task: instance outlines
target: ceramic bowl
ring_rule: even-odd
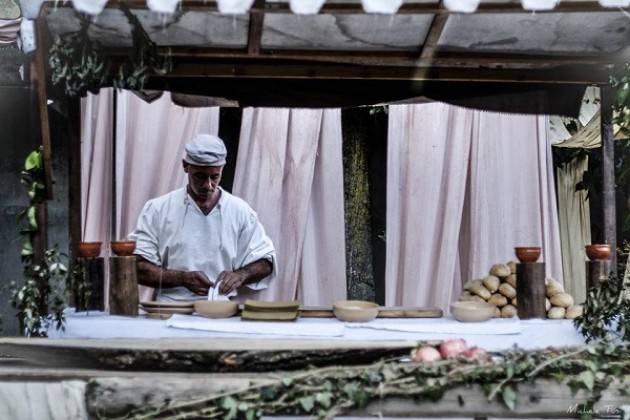
[[[238,302],[234,301],[207,301],[202,300],[194,302],[194,307],[195,312],[205,317],[212,318],[226,318],[235,315],[238,311]]]
[[[606,260],[610,259],[611,253],[611,248],[609,244],[593,244],[585,246],[586,254],[590,260]]]
[[[92,258],[100,256],[102,242],[80,242],[78,248],[78,257],[85,258]]]
[[[451,304],[450,308],[452,316],[457,320],[463,322],[482,322],[491,319],[495,313],[495,306],[486,302],[468,301],[459,301]]]
[[[136,241],[113,241],[110,245],[113,253],[118,256],[132,256],[136,246]]]
[[[521,263],[532,263],[536,262],[539,258],[541,253],[541,247],[516,247],[515,250],[516,257],[518,258]]]
[[[341,301],[338,301],[333,304],[333,312],[336,318],[342,321],[349,322],[367,322],[376,318],[379,312],[379,308],[377,304],[372,302],[355,300],[345,300]]]

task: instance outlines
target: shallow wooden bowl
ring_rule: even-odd
[[[491,319],[495,313],[495,305],[484,302],[472,301],[458,301],[451,304],[450,307],[451,313],[456,320],[463,322],[482,322]]]
[[[342,321],[349,322],[367,322],[377,318],[379,311],[379,306],[375,303],[366,301],[354,300],[345,300],[341,301],[338,301],[333,304],[333,312],[336,318]]]
[[[113,253],[118,256],[129,256],[133,255],[133,253],[136,247],[136,241],[113,241],[110,245]]]
[[[521,263],[532,263],[536,262],[539,258],[541,253],[541,247],[516,247],[515,250],[516,257],[518,258]]]
[[[586,246],[585,249],[587,255],[589,259],[594,261],[601,260],[606,260],[610,259],[611,253],[611,248],[609,244],[592,244]]]
[[[235,315],[238,311],[238,302],[226,300],[227,301],[208,301],[200,300],[194,302],[194,309],[196,313],[205,317],[212,318],[227,318]]]
[[[78,257],[85,258],[94,258],[100,256],[101,250],[102,242],[80,242],[78,248]]]

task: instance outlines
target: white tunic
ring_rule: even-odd
[[[185,187],[148,201],[141,212],[136,229],[130,236],[136,243],[135,254],[154,264],[172,270],[203,271],[213,283],[222,271],[235,271],[248,264],[264,258],[272,262],[275,274],[276,268],[275,250],[271,240],[266,234],[255,213],[245,201],[221,189],[221,195],[217,204],[209,214],[205,215],[187,192]],[[158,299],[163,300],[181,300],[204,299],[184,287],[162,289]],[[272,274],[268,277],[246,286],[253,290],[261,290],[268,286]],[[208,299],[221,299],[216,291],[210,289]]]

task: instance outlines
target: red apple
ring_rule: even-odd
[[[441,360],[440,352],[433,347],[429,346],[424,346],[415,350],[413,357],[413,362],[431,362]]]
[[[442,358],[452,358],[456,357],[460,355],[467,350],[466,342],[462,339],[450,339],[452,340],[447,340],[440,344],[439,349]]]

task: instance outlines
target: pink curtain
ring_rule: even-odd
[[[467,110],[437,103],[435,104],[390,106],[389,113],[387,178],[386,283],[386,304],[390,306],[408,305],[425,306],[442,306],[452,300],[455,284],[459,279],[458,245],[466,188],[466,177],[470,152],[472,117]]]
[[[561,255],[550,144],[546,138],[546,117],[500,114],[475,111],[437,103],[433,104],[391,106],[389,111],[388,162],[386,301],[388,305],[436,306],[446,310],[450,302],[456,299],[464,281],[486,275],[492,264],[514,260],[513,247],[520,246],[543,246],[548,275],[562,281]]]
[[[268,300],[301,298],[304,304],[311,305],[329,304],[346,296],[343,188],[341,145],[341,110],[245,108],[243,115],[233,192],[248,202],[257,212],[262,223],[275,245],[278,257],[276,277],[259,298]]]
[[[134,229],[138,215],[146,201],[185,185],[185,179],[181,164],[184,143],[200,132],[218,134],[219,108],[183,108],[172,103],[170,93],[166,92],[157,100],[149,104],[127,91],[118,91],[116,117],[116,202],[115,239],[123,239]],[[82,102],[82,170],[83,240],[98,240],[104,243],[104,255],[109,255],[109,243],[111,239],[112,202],[113,154],[113,89],[102,89],[97,96],[89,94]],[[151,299],[152,289],[141,287],[140,300]]]

